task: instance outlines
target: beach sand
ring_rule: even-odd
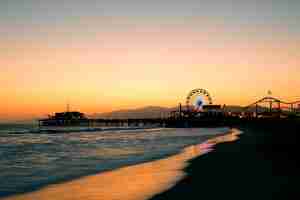
[[[190,162],[191,164],[184,170],[188,175],[174,187],[167,191],[152,198],[151,200],[155,200],[210,199],[229,199],[248,200],[259,199],[268,200],[281,199],[285,200],[290,199],[299,199],[300,166],[298,150],[299,146],[300,125],[294,123],[280,124],[272,123],[268,124],[263,123],[244,126],[239,128],[243,131],[240,140],[230,144],[218,144],[213,152],[196,158]]]
[[[100,173],[96,175],[88,176],[75,180],[63,183],[50,185],[37,191],[29,193],[3,198],[6,200],[143,200],[151,198],[154,195],[165,191],[171,188],[180,180],[184,178],[186,174],[183,169],[187,167],[187,161],[211,151],[214,145],[224,142],[228,142],[237,140],[240,133],[238,130],[233,130],[229,133],[209,140],[204,143],[198,145],[194,145],[186,148],[179,154],[163,159],[150,162],[122,168],[108,172]]]

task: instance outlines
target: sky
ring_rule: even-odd
[[[78,110],[89,114],[129,108],[135,108],[152,105],[174,107],[180,102],[184,103],[187,94],[194,88],[204,88],[209,90],[215,104],[246,105],[266,95],[268,90],[272,91],[273,95],[287,101],[293,101],[300,98],[300,0],[294,0],[147,0],[28,0],[24,1],[12,0],[0,0],[0,99],[0,120],[13,119],[37,118],[58,111],[64,111],[68,101],[73,110]]]

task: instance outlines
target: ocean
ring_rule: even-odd
[[[32,125],[16,125],[0,125],[0,197],[32,191],[54,183],[59,183],[81,177],[140,163],[146,162],[166,157],[178,153],[184,148],[188,146],[201,143],[206,140],[229,131],[229,128],[198,128],[186,129],[164,128],[133,129],[123,128],[110,128],[106,129],[100,128],[89,129],[73,127],[65,129],[60,128],[54,129],[40,129]]]

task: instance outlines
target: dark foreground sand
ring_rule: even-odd
[[[152,200],[201,199],[237,199],[241,200],[250,199],[299,199],[300,188],[299,169],[299,160],[300,156],[297,152],[298,150],[300,129],[298,124],[294,123],[288,123],[279,125],[275,123],[271,124],[255,124],[239,127],[243,132],[239,139],[233,143],[224,143],[218,144],[213,152],[198,157],[191,161],[191,164],[185,170],[188,175],[175,186],[167,191],[152,198]]]

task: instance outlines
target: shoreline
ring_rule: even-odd
[[[299,156],[297,153],[300,128],[300,124],[295,123],[288,126],[280,124],[269,124],[265,125],[257,124],[240,126],[239,128],[243,133],[240,139],[231,144],[218,144],[213,152],[209,154],[200,156],[190,161],[190,165],[184,169],[187,176],[176,184],[175,186],[164,192],[156,195],[149,200],[161,200],[202,199],[244,199],[248,200],[259,199],[271,200],[276,199],[296,199],[299,194],[298,185],[300,176],[299,173]]]
[[[164,158],[148,162],[130,166],[124,167],[118,169],[84,177],[70,181],[51,185],[49,185],[39,190],[23,194],[19,194],[2,198],[6,200],[12,200],[41,199],[45,200],[50,199],[61,199],[65,200],[72,199],[99,199],[108,200],[113,199],[136,200],[148,199],[153,196],[169,189],[185,177],[185,172],[182,170],[187,167],[189,160],[204,154],[210,152],[214,146],[218,143],[233,141],[237,139],[239,134],[236,130],[231,130],[231,132],[208,140],[206,142],[196,145],[190,146],[184,149],[178,154]],[[127,189],[123,188],[125,183]]]

